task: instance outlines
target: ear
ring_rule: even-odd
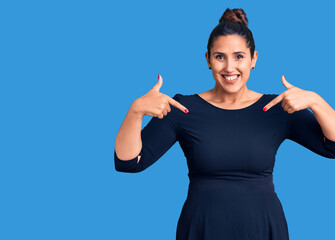
[[[210,60],[209,62],[208,55],[209,57],[208,52],[206,52],[205,55],[208,66],[209,67],[211,67]]]
[[[255,66],[257,61],[258,56],[258,52],[256,51],[255,50],[254,55],[252,59],[252,66],[256,67]]]

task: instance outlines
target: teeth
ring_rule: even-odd
[[[237,78],[238,76],[239,75],[229,76],[230,77],[223,75],[224,78],[228,80],[233,80]]]

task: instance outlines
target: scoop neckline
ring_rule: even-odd
[[[237,109],[226,109],[218,107],[212,104],[201,97],[197,94],[192,94],[201,100],[208,105],[209,105],[219,110],[226,111],[239,111],[249,109],[254,107],[261,102],[261,101],[265,96],[267,94],[263,94],[260,98],[250,105],[246,107]]]

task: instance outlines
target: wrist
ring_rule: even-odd
[[[321,97],[321,96],[314,92],[311,92],[312,96],[311,100],[312,99],[310,106],[308,107],[312,110],[316,108],[320,105],[320,101],[324,100]]]
[[[139,118],[141,118],[145,115],[140,111],[138,106],[140,106],[139,99],[136,99],[132,104],[129,110],[130,114],[131,114]]]

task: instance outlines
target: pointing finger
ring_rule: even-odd
[[[263,109],[263,111],[267,111],[268,110],[273,106],[277,104],[283,100],[283,93],[279,95],[267,104]]]
[[[169,104],[173,105],[174,106],[179,109],[185,113],[188,113],[189,112],[188,109],[177,101],[170,97],[169,98]]]

